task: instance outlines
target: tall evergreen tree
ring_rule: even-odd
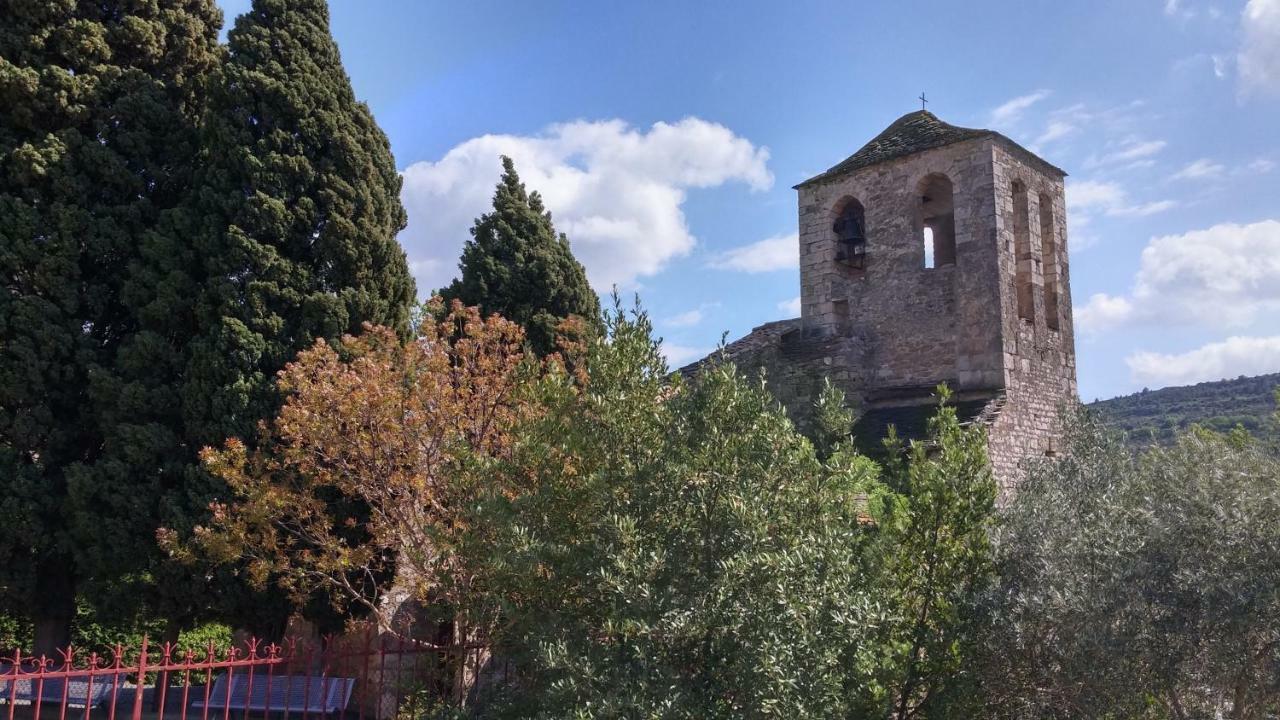
[[[220,14],[212,0],[40,0],[0,1],[0,208],[0,276],[7,289],[0,297],[0,514],[0,602],[10,610],[33,616],[38,651],[67,643],[77,588],[88,578],[116,578],[141,572],[150,553],[137,554],[135,540],[153,534],[159,474],[172,456],[175,437],[160,417],[176,396],[157,385],[136,382],[171,339],[144,332],[134,301],[148,278],[141,270],[147,252],[163,252],[181,240],[166,234],[164,217],[183,204],[195,158],[195,124],[203,82],[217,62]]]
[[[446,300],[457,299],[469,306],[478,306],[484,314],[498,314],[523,326],[535,351],[544,355],[555,349],[555,331],[561,321],[571,316],[578,316],[592,329],[599,331],[600,313],[598,297],[588,284],[584,268],[573,256],[566,235],[556,232],[538,192],[528,193],[518,177],[512,159],[504,156],[502,160],[504,172],[495,192],[492,211],[477,219],[463,251],[459,267],[462,274],[442,294]]]
[[[205,281],[195,310],[201,333],[192,350],[184,399],[189,440],[200,445],[220,444],[225,437],[251,437],[257,421],[274,413],[278,400],[273,384],[274,374],[299,351],[320,338],[335,339],[370,322],[407,332],[416,289],[396,237],[407,221],[399,196],[401,182],[386,138],[363,103],[357,102],[330,31],[326,0],[256,0],[230,32],[224,75],[212,94],[206,132],[206,168],[197,198],[205,226],[198,234]]]
[[[274,383],[276,372],[319,338],[337,341],[343,333],[359,333],[365,322],[388,326],[407,334],[416,288],[396,236],[407,220],[399,198],[401,181],[387,139],[364,104],[357,101],[330,31],[326,0],[256,0],[229,33],[226,60],[212,89],[202,131],[203,160],[188,217],[194,224],[194,264],[185,271],[195,279],[193,333],[182,374],[181,419],[188,462],[184,478],[166,497],[164,527],[185,535],[206,518],[209,501],[226,498],[226,488],[195,464],[195,452],[235,436],[252,442],[258,421],[274,415],[280,399]],[[222,610],[261,634],[278,632],[287,606],[236,592],[224,594]],[[163,593],[158,599],[166,616],[191,618],[201,612],[206,590]],[[191,569],[165,562],[156,571],[173,581]]]

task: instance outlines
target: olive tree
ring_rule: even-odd
[[[1193,427],[1173,445],[1135,455],[1093,419],[1078,413],[1067,420],[1072,429],[1067,457],[1037,466],[1002,519],[996,537],[1000,587],[991,594],[990,637],[985,670],[989,701],[1007,715],[1022,717],[1227,717],[1240,719],[1270,717],[1280,708],[1280,462],[1264,442],[1239,431],[1222,435]]]

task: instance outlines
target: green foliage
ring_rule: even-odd
[[[81,650],[95,652],[105,656],[110,655],[117,645],[125,650],[129,659],[135,658],[145,634],[153,648],[162,643],[167,626],[163,619],[142,617],[122,618],[118,616],[104,617],[89,603],[77,603],[74,629],[71,636],[71,645]],[[211,643],[220,650],[229,647],[233,641],[231,627],[220,623],[204,623],[181,631],[176,641],[178,647],[186,649],[204,649]],[[11,656],[14,650],[29,652],[33,641],[31,624],[20,617],[0,614],[0,650]]]
[[[157,275],[185,277],[191,286],[185,364],[180,368],[181,424],[187,463],[181,480],[164,499],[164,527],[184,536],[206,518],[210,501],[226,497],[226,487],[200,468],[194,454],[236,436],[252,442],[258,422],[275,414],[280,401],[275,374],[300,351],[322,338],[334,343],[345,333],[359,333],[365,323],[380,324],[407,335],[415,292],[405,257],[395,238],[407,220],[398,196],[401,183],[387,140],[365,105],[356,100],[331,33],[325,0],[256,0],[229,32],[226,57],[212,83],[202,129],[202,164],[184,217],[194,241],[191,255],[173,254],[156,264]],[[247,594],[242,574],[225,571],[218,575],[220,614],[237,618],[262,634],[277,633],[291,607],[283,596]],[[175,595],[164,599],[166,615],[196,615],[208,597]],[[191,569],[167,562],[158,572],[168,586],[185,587]]]
[[[502,157],[503,173],[494,195],[493,210],[477,219],[462,253],[459,278],[440,293],[447,301],[456,299],[469,306],[478,306],[485,315],[497,314],[524,327],[530,344],[539,355],[545,355],[556,349],[556,329],[564,319],[574,315],[584,321],[589,329],[598,331],[600,312],[597,296],[588,284],[584,268],[573,256],[566,236],[556,231],[537,191],[529,193],[520,181],[511,158]]]
[[[851,432],[856,419],[856,411],[847,405],[846,398],[843,392],[831,383],[829,378],[823,378],[823,386],[815,403],[813,425],[814,425],[813,442],[820,458],[827,459],[840,449],[846,449],[851,440]]]
[[[525,495],[491,498],[475,525],[498,531],[481,542],[490,557],[486,583],[505,623],[498,652],[511,657],[524,676],[504,711],[517,717],[815,717],[886,717],[894,714],[902,697],[916,717],[947,717],[946,694],[956,683],[967,637],[959,630],[971,589],[984,575],[982,534],[992,495],[980,433],[963,429],[945,409],[935,423],[938,459],[921,445],[903,462],[904,483],[920,493],[918,501],[894,494],[880,481],[877,465],[837,441],[824,462],[759,382],[747,381],[731,364],[710,365],[691,385],[669,375],[642,311],[628,316],[617,308],[606,317],[607,335],[588,344],[584,383],[549,375],[539,401],[550,409],[524,430],[511,466],[534,476]],[[830,409],[844,406],[833,389],[823,401]]]
[[[905,497],[882,521],[880,561],[888,575],[890,594],[884,598],[903,618],[892,627],[887,643],[893,658],[885,685],[894,689],[892,717],[956,718],[971,713],[972,689],[977,680],[970,663],[978,640],[972,608],[993,579],[989,530],[992,522],[996,488],[987,456],[985,430],[961,426],[954,408],[947,404],[951,395],[945,386],[938,388],[939,410],[929,422],[929,441],[912,443],[904,452],[891,453],[885,469],[888,486],[899,489]]]
[[[76,594],[93,598],[99,612],[124,618],[144,611],[190,623],[209,608],[209,581],[223,587],[218,599],[233,600],[234,576],[197,577],[165,560],[154,539],[158,525],[189,531],[220,487],[198,469],[196,452],[231,435],[250,436],[257,421],[275,410],[274,374],[299,349],[374,321],[407,331],[414,286],[395,236],[406,220],[398,198],[400,182],[387,142],[366,107],[356,102],[330,34],[323,0],[260,0],[236,25],[226,49],[216,44],[221,15],[212,0],[105,2],[56,1],[0,3],[0,231],[0,271],[10,284],[0,303],[0,504],[7,520],[0,532],[0,604],[13,613],[35,612],[37,643],[44,649],[66,643]],[[272,605],[261,598],[239,605],[242,612]]]
[[[1129,442],[1138,448],[1154,444],[1172,444],[1181,432],[1194,424],[1225,432],[1240,426],[1254,434],[1268,433],[1276,406],[1271,394],[1280,382],[1280,373],[1147,391],[1089,404],[1108,425],[1127,433]]]
[[[1179,435],[1176,443],[1135,455],[1094,418],[1081,414],[1065,419],[1072,430],[1065,458],[1038,466],[1003,516],[997,537],[1000,584],[991,594],[990,643],[983,668],[991,704],[1008,717],[1097,718],[1132,717],[1270,717],[1280,708],[1280,460],[1266,444],[1239,430],[1225,435],[1196,427]]]
[[[356,100],[330,32],[325,0],[255,0],[250,10],[238,18],[228,37],[228,57],[212,92],[204,136],[205,169],[199,179],[196,202],[200,215],[200,288],[195,311],[199,332],[191,351],[185,395],[188,431],[197,445],[216,444],[229,437],[251,438],[257,420],[272,415],[279,401],[272,385],[275,373],[300,350],[323,338],[333,341],[345,333],[358,334],[366,321],[407,333],[415,290],[397,235],[407,220],[398,196],[401,184],[387,140],[365,105]]]
[[[165,218],[183,203],[196,158],[196,126],[205,79],[216,63],[220,14],[212,0],[180,0],[170,3],[60,0],[0,3],[0,208],[0,273],[8,287],[0,297],[0,508],[6,520],[0,528],[0,600],[11,612],[35,612],[37,643],[47,649],[66,641],[76,585],[87,577],[114,578],[144,568],[153,555],[156,504],[165,472],[173,465],[175,441],[170,413],[177,404],[173,388],[151,380],[152,371],[163,378],[178,339],[152,333],[140,302],[154,279],[142,269],[150,255],[187,244],[188,238],[173,234]],[[156,304],[148,312],[169,312]]]

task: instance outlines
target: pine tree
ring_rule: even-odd
[[[338,339],[343,333],[358,333],[366,321],[407,332],[416,290],[397,236],[407,219],[399,199],[400,181],[387,139],[365,105],[356,100],[331,33],[325,0],[255,0],[250,11],[238,18],[229,35],[228,56],[221,80],[213,92],[206,130],[207,167],[199,191],[204,282],[196,310],[201,335],[193,347],[184,399],[189,440],[200,445],[220,444],[227,437],[250,437],[258,420],[273,415],[279,400],[273,386],[275,372],[318,338]]]
[[[535,352],[543,356],[555,349],[556,328],[562,320],[572,316],[580,318],[593,330],[599,331],[600,315],[598,298],[587,282],[585,270],[572,254],[567,237],[557,233],[538,193],[528,193],[518,177],[512,160],[504,156],[502,160],[504,172],[495,192],[492,211],[477,219],[463,251],[459,267],[462,275],[441,293],[446,300],[457,299],[469,306],[478,306],[484,314],[498,314],[523,326]]]
[[[0,603],[34,620],[37,652],[67,643],[77,589],[90,579],[103,582],[140,572],[153,553],[137,553],[136,540],[153,533],[159,478],[175,447],[175,436],[160,417],[176,398],[162,386],[137,382],[169,339],[145,332],[134,301],[148,295],[144,256],[181,242],[167,233],[165,217],[183,203],[195,159],[195,124],[203,82],[216,63],[220,14],[212,0],[145,2],[63,0],[0,3],[0,205],[0,272],[7,289],[0,297],[0,513]]]

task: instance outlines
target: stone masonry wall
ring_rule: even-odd
[[[966,399],[1004,398],[988,437],[993,470],[1005,496],[1024,477],[1026,460],[1059,452],[1058,414],[1062,404],[1077,399],[1063,179],[1028,153],[1014,151],[1001,139],[987,136],[920,152],[798,188],[802,318],[766,324],[725,348],[725,356],[747,372],[764,371],[771,391],[803,427],[825,378],[831,378],[858,408],[929,401],[927,391],[944,381]],[[920,191],[927,177],[943,174],[952,185],[956,244],[956,264],[925,268]],[[865,268],[858,270],[836,260],[835,218],[850,197],[863,205],[867,243]],[[1025,187],[1027,220],[1021,260],[1015,245],[1014,181]],[[1053,234],[1053,263],[1044,262],[1040,210],[1043,196]],[[1046,294],[1046,270],[1057,273],[1057,330],[1045,315],[1053,303]],[[1019,311],[1020,279],[1024,304]],[[1023,319],[1029,306],[1034,318]]]
[[[1002,332],[1007,403],[990,431],[990,450],[993,467],[1005,498],[1025,473],[1026,460],[1060,453],[1059,411],[1064,403],[1077,401],[1076,371],[1069,277],[1066,212],[1062,177],[1045,173],[1036,165],[1012,153],[1000,144],[992,145],[997,231],[1000,253]],[[1018,260],[1016,256],[1014,183],[1019,181],[1026,190],[1031,259],[1022,259],[1024,269],[1030,272],[1034,319],[1020,318],[1018,294]],[[1045,268],[1058,272],[1058,330],[1051,329],[1046,315]],[[1044,247],[1040,218],[1042,196],[1051,212],[1055,255],[1051,264],[1041,255]]]
[[[990,141],[984,139],[953,144],[858,170],[849,175],[799,188],[799,208],[802,317],[807,336],[848,336],[862,344],[864,361],[870,363],[867,392],[896,387],[932,387],[943,381],[958,389],[992,389],[1004,385],[999,332],[1000,293],[993,223],[994,205]],[[920,189],[928,177],[937,174],[947,177],[953,189],[956,253],[956,264],[925,268]],[[853,197],[864,206],[867,242],[865,270],[853,269],[835,260],[837,240],[832,226],[841,206]]]

